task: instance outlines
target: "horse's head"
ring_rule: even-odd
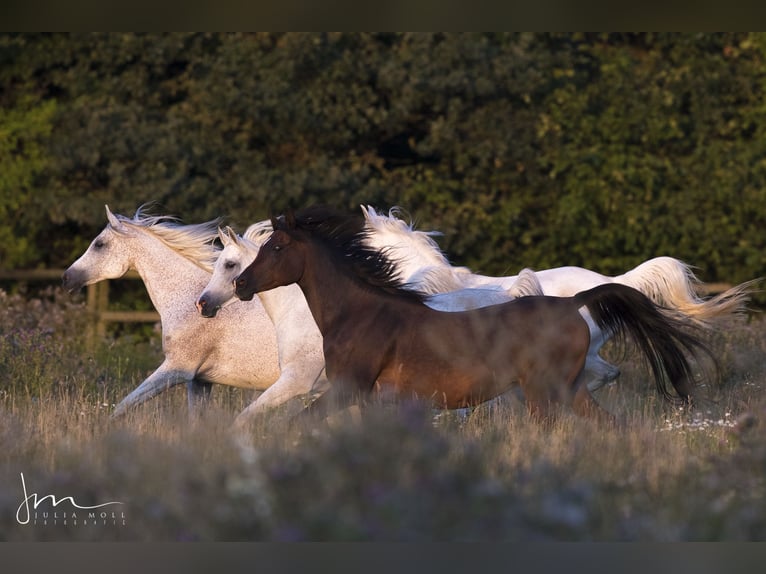
[[[85,286],[106,279],[113,279],[121,276],[131,267],[131,260],[129,252],[123,239],[132,235],[134,231],[110,211],[106,205],[108,224],[100,234],[93,240],[88,248],[64,273],[62,279],[64,288],[71,293],[75,292]]]
[[[255,260],[242,271],[236,278],[234,282],[236,296],[242,300],[251,300],[255,293],[267,290],[297,282],[303,274],[305,259],[305,254],[300,241],[295,238],[293,233],[286,228],[289,223],[281,219],[274,219],[273,223],[275,230],[268,241],[263,244]]]
[[[214,264],[211,278],[196,303],[197,308],[204,317],[215,317],[219,309],[236,300],[234,290],[234,281],[244,268],[248,266],[255,258],[258,252],[258,246],[254,243],[237,235],[229,226],[223,230],[219,229],[219,235],[223,248]]]

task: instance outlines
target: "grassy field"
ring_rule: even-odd
[[[157,342],[126,336],[86,349],[84,307],[55,290],[32,300],[0,293],[0,540],[199,540],[318,541],[372,540],[605,541],[766,540],[766,424],[762,423],[766,377],[766,322],[758,317],[725,324],[707,339],[721,361],[721,382],[704,387],[705,399],[692,411],[669,408],[659,398],[644,366],[630,351],[619,361],[623,374],[618,383],[597,392],[598,400],[625,421],[624,429],[605,428],[565,413],[549,428],[530,421],[520,403],[511,397],[483,405],[472,413],[435,414],[420,404],[376,405],[360,420],[339,414],[328,426],[315,429],[289,424],[278,412],[261,420],[250,437],[235,436],[229,428],[234,416],[252,398],[248,393],[216,386],[206,412],[193,422],[187,416],[184,388],[173,389],[118,421],[108,419],[112,407],[162,361]],[[84,506],[121,502],[92,510],[79,510],[71,502]],[[54,508],[47,494],[61,502]]]

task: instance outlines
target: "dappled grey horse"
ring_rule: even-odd
[[[67,269],[63,278],[64,287],[72,293],[86,285],[122,276],[129,269],[136,269],[143,281],[153,304],[161,316],[164,362],[117,406],[114,415],[123,414],[130,406],[138,404],[177,384],[187,383],[190,406],[199,397],[209,394],[211,382],[264,391],[258,400],[268,404],[279,403],[269,399],[282,396],[273,386],[280,373],[274,325],[259,302],[232,305],[223,313],[218,323],[212,323],[199,316],[194,304],[197,296],[209,280],[211,267],[219,252],[212,243],[217,234],[217,221],[193,225],[180,225],[174,218],[143,215],[140,208],[132,219],[112,213],[107,206],[108,225],[92,242],[84,254]],[[307,382],[302,390],[309,392],[312,385]]]

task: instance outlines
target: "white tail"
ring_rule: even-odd
[[[659,305],[676,309],[687,315],[695,321],[704,323],[719,317],[746,312],[746,304],[754,290],[758,279],[749,281],[733,287],[711,298],[703,299],[698,294],[698,289],[702,284],[688,265],[679,260],[669,257],[658,257],[649,260],[622,275],[615,277],[614,282],[630,286],[642,292]]]

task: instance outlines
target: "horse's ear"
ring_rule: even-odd
[[[238,245],[240,244],[240,238],[237,234],[230,226],[226,226],[225,231],[229,239],[233,244]]]
[[[294,229],[296,225],[296,222],[293,210],[287,210],[284,215],[276,216],[272,215],[270,219],[273,231],[280,230],[285,230]]]
[[[369,205],[360,205],[362,211],[365,219],[369,222],[378,217],[378,213],[373,206],[368,204]]]
[[[229,240],[228,231],[230,229],[227,225],[225,232],[219,225],[217,228],[217,234],[219,239],[223,245],[226,245]]]
[[[124,231],[124,226],[111,211],[106,204],[105,207],[107,218],[109,224],[114,230],[119,231]]]

